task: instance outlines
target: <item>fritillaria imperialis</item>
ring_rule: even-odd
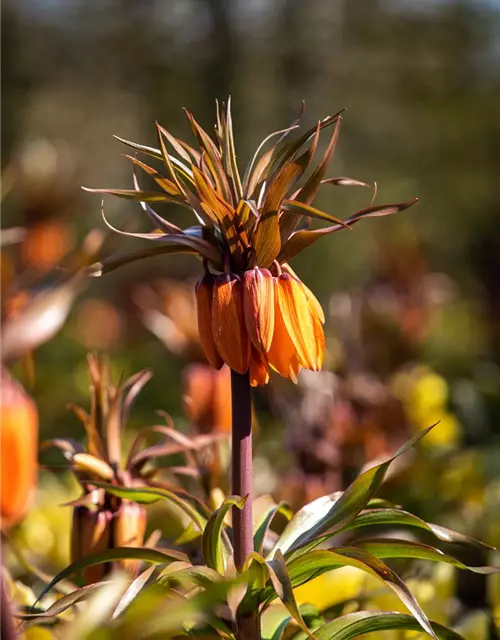
[[[325,344],[323,328],[324,317],[319,301],[287,264],[293,257],[324,235],[351,226],[363,217],[392,214],[410,206],[414,201],[390,205],[372,206],[357,212],[343,221],[311,205],[321,185],[368,186],[350,178],[327,178],[326,173],[334,152],[341,122],[340,114],[327,117],[291,141],[285,142],[291,132],[298,128],[298,120],[289,127],[268,136],[259,146],[242,175],[237,166],[230,105],[226,106],[218,107],[214,141],[198,124],[190,112],[186,113],[199,146],[196,150],[157,124],[158,149],[119,139],[133,148],[162,162],[166,170],[166,176],[134,156],[126,156],[134,165],[134,189],[89,189],[94,192],[105,193],[139,201],[155,227],[152,233],[121,233],[151,240],[157,247],[107,259],[92,266],[89,273],[96,276],[131,261],[165,253],[193,253],[202,258],[205,272],[196,287],[200,336],[207,359],[217,369],[225,363],[235,372],[249,375],[252,386],[267,384],[271,369],[294,381],[301,368],[319,370],[322,366]],[[151,207],[151,203],[174,203],[189,208],[198,221],[197,225],[182,229],[162,217]],[[162,190],[145,190],[140,188],[135,171],[139,166]],[[317,163],[313,166],[321,132],[330,128],[332,132],[325,151]],[[316,229],[310,228],[310,219],[325,221],[331,225]],[[309,174],[300,187],[299,181]]]

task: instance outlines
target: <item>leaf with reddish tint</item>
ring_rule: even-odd
[[[178,187],[176,183],[170,180],[148,165],[142,162],[133,156],[125,155],[126,158],[142,169],[153,178],[156,183],[170,196],[175,197],[183,196],[183,191]]]
[[[160,255],[185,254],[198,254],[197,250],[191,247],[174,245],[169,246],[153,247],[146,249],[131,252],[122,254],[113,255],[91,265],[85,269],[86,275],[90,277],[100,277],[116,269],[128,264],[141,260]]]
[[[263,268],[268,268],[277,257],[280,252],[281,246],[281,239],[279,227],[279,222],[278,211],[274,210],[262,214],[258,224],[257,229],[253,236],[253,246],[255,250],[258,265]]]
[[[346,225],[351,226],[363,218],[390,215],[400,212],[416,203],[419,199],[415,199],[407,202],[374,206],[361,210],[349,217],[345,219],[343,224],[336,224],[325,228],[310,230],[302,230],[294,232],[284,244],[278,257],[279,262],[287,262],[316,241],[323,236],[339,230],[346,227]]]
[[[168,203],[180,203],[175,198],[164,193],[152,191],[120,189],[95,189],[84,187],[82,187],[83,190],[92,193],[112,195],[130,200],[146,202]]]
[[[101,564],[106,564],[118,560],[136,560],[146,562],[153,564],[165,564],[175,560],[187,561],[187,556],[181,552],[167,549],[160,550],[145,548],[124,547],[120,548],[110,549],[104,552],[90,555],[76,562],[72,563],[66,567],[53,578],[49,584],[44,587],[34,604],[33,607],[48,593],[52,590],[57,583],[89,567]]]

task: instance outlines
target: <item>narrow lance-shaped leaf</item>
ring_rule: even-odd
[[[56,575],[42,591],[33,605],[33,607],[59,582],[79,572],[88,567],[100,564],[106,564],[118,560],[137,560],[154,564],[166,564],[173,560],[183,561],[187,561],[187,555],[179,551],[165,549],[161,550],[145,548],[123,547],[118,547],[101,553],[91,554],[80,560],[69,565]]]
[[[442,551],[432,546],[410,540],[386,539],[366,539],[361,540],[356,546],[366,550],[377,558],[384,559],[405,559],[403,558],[425,560],[450,564],[460,569],[465,570],[484,575],[500,573],[500,568],[489,566],[468,566],[453,556]]]
[[[193,507],[185,500],[178,496],[173,492],[166,489],[160,488],[141,487],[137,488],[121,487],[115,485],[99,482],[94,482],[91,484],[104,489],[109,493],[118,497],[131,500],[141,504],[150,504],[156,502],[161,499],[165,499],[177,505],[193,522],[198,527],[200,531],[203,531],[207,520]]]
[[[223,159],[225,162],[226,171],[232,182],[234,197],[234,201],[237,202],[243,198],[243,189],[237,164],[233,132],[233,127],[231,113],[231,100],[229,97],[227,106],[226,115],[225,146]]]
[[[82,187],[83,190],[92,193],[105,194],[112,195],[130,200],[146,202],[169,203],[179,203],[179,201],[172,196],[160,192],[140,190],[130,189],[97,189]]]
[[[15,613],[14,617],[23,620],[37,619],[44,620],[51,620],[78,603],[85,599],[104,586],[110,584],[110,580],[87,585],[61,597],[44,611],[40,611],[31,613]]]
[[[314,636],[305,624],[294,596],[292,584],[289,577],[285,560],[281,553],[277,552],[272,560],[267,562],[270,577],[275,593],[288,610],[295,621],[299,626],[308,636],[314,640]]]
[[[411,615],[394,612],[378,613],[371,611],[357,611],[339,617],[314,631],[316,640],[353,640],[370,633],[395,630],[420,631],[422,626]],[[439,640],[465,640],[462,636],[450,629],[436,622],[431,622],[432,629]]]
[[[344,225],[337,224],[327,227],[311,230],[301,230],[294,232],[284,244],[278,257],[279,262],[287,262],[307,247],[316,242],[319,238],[342,229],[347,225],[350,227],[363,218],[390,215],[400,212],[416,203],[418,199],[413,200],[401,203],[373,206],[359,211],[344,220]]]
[[[124,157],[131,161],[136,166],[140,167],[146,173],[151,176],[154,180],[170,197],[183,199],[183,190],[179,184],[177,184],[177,180],[172,181],[161,174],[155,169],[144,163],[137,158],[126,154]],[[175,171],[173,175],[175,176]]]
[[[84,270],[87,276],[92,277],[101,277],[106,274],[125,265],[141,260],[161,255],[184,254],[195,254],[199,253],[194,248],[185,246],[173,245],[157,247],[158,246],[122,254],[113,255],[91,265]]]
[[[416,435],[397,451],[395,455],[385,462],[375,466],[361,474],[343,493],[332,496],[325,496],[304,507],[294,516],[281,535],[270,555],[271,558],[279,550],[283,553],[305,548],[306,544],[316,539],[323,533],[327,531],[332,532],[340,530],[353,520],[356,516],[368,503],[378,490],[391,463],[398,457],[405,453],[437,425],[433,425]]]
[[[120,600],[115,609],[112,616],[112,620],[116,618],[131,604],[138,594],[146,585],[154,573],[157,569],[155,565],[153,565],[140,573],[136,579],[132,581],[132,582]]]
[[[258,553],[262,553],[266,535],[269,530],[271,524],[277,514],[283,515],[287,520],[291,519],[293,513],[289,507],[285,502],[281,502],[278,504],[274,503],[269,505],[262,517],[260,522],[257,523],[254,532],[254,551]]]
[[[297,587],[311,579],[336,568],[347,566],[355,567],[379,579],[395,593],[401,601],[418,621],[423,629],[436,640],[436,637],[426,615],[419,604],[399,576],[385,564],[365,549],[354,547],[341,547],[331,550],[311,551],[289,562],[287,566],[289,578],[292,586]],[[272,591],[268,588],[262,593],[263,597],[272,598]]]
[[[287,134],[293,130],[297,129],[299,125],[295,124],[285,129],[274,132],[267,136],[258,147],[247,168],[243,180],[243,186],[245,198],[251,198],[263,172],[274,151],[276,144],[259,160],[258,159],[263,148],[272,138],[282,134]]]
[[[203,558],[206,565],[223,575],[225,571],[227,559],[232,552],[232,548],[227,538],[223,534],[224,521],[227,514],[233,506],[242,509],[246,499],[238,496],[230,496],[225,499],[220,507],[212,514],[208,520],[203,533],[202,544],[202,548]]]
[[[428,523],[415,515],[400,509],[392,508],[376,508],[359,513],[356,518],[343,527],[340,531],[348,531],[371,526],[378,527],[386,525],[410,526],[426,530],[432,533],[441,541],[454,544],[460,544],[474,547],[485,550],[493,550],[493,547],[471,537],[433,523]]]
[[[215,262],[219,261],[220,257],[216,248],[208,242],[192,234],[184,233],[170,233],[166,234],[160,233],[143,233],[125,232],[113,226],[106,218],[103,210],[101,210],[101,214],[106,226],[115,232],[121,235],[143,239],[147,239],[156,242],[174,245],[184,245],[193,248],[202,256],[207,259]]]

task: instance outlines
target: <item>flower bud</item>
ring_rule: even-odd
[[[1,457],[0,472],[0,503],[1,525],[2,529],[8,528],[19,521],[27,511],[36,482],[38,446],[38,413],[34,401],[28,396],[20,385],[4,370],[2,374],[0,429],[0,453]]]
[[[111,548],[112,540],[111,524],[113,515],[109,509],[91,508],[84,506],[76,506],[73,510],[73,515],[71,541],[71,561],[76,562],[92,554],[106,551]],[[83,572],[85,584],[90,584],[100,581],[109,570],[109,564],[100,564],[85,568]]]
[[[145,509],[140,505],[124,500],[113,517],[113,547],[141,547],[143,544],[147,522]],[[140,565],[140,561],[134,560],[119,560],[118,565],[130,573],[132,577],[136,578]]]
[[[212,302],[214,282],[214,277],[209,274],[205,274],[198,282],[195,289],[197,304],[198,330],[201,344],[208,362],[216,369],[220,369],[223,365],[223,361],[216,348],[212,331]]]
[[[213,291],[212,308],[212,334],[218,352],[224,361],[236,372],[242,374],[246,373],[249,367],[250,355],[250,343],[243,314],[243,297],[241,280],[237,276],[230,274],[225,274],[217,277]]]
[[[257,349],[262,349],[267,352],[271,346],[274,329],[274,291],[273,278],[271,272],[266,269],[255,268],[245,272],[243,279],[243,308],[246,327],[250,340]]]

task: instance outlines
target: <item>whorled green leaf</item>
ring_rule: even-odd
[[[410,615],[396,612],[390,612],[378,613],[370,611],[358,611],[341,616],[314,631],[316,640],[354,640],[362,635],[381,631],[398,630],[419,631],[421,628],[418,622]],[[450,629],[436,622],[430,622],[435,636],[440,640],[465,640],[462,636]]]
[[[233,506],[242,509],[246,499],[239,496],[228,496],[223,502],[221,506],[210,516],[204,530],[202,540],[202,551],[205,564],[209,567],[216,570],[222,575],[225,573],[227,559],[232,552],[232,548],[228,539],[224,539],[223,533],[224,521],[227,514]]]
[[[480,574],[489,574],[500,573],[500,568],[489,566],[470,566],[465,564],[453,556],[442,551],[432,546],[417,542],[408,540],[388,539],[381,539],[377,538],[372,540],[368,539],[364,539],[357,543],[356,546],[366,550],[377,558],[384,559],[404,559],[402,558],[425,560],[450,564],[458,568]]]
[[[268,505],[261,517],[260,521],[256,523],[254,530],[254,551],[260,554],[263,552],[263,548],[266,536],[272,522],[277,514],[281,514],[288,520],[290,520],[293,514],[289,506],[284,502],[277,503],[273,502]]]
[[[132,582],[118,603],[111,618],[114,619],[121,615],[130,604],[137,596],[146,585],[154,573],[158,568],[154,565],[149,567],[140,573]]]
[[[129,576],[122,572],[116,575],[116,579],[112,581],[90,597],[86,605],[85,610],[79,613],[74,619],[71,624],[71,632],[67,634],[73,640],[86,640],[97,637],[105,639],[111,637],[104,630],[109,623],[110,618],[119,601],[128,587],[130,580]],[[66,637],[65,633],[62,637]]]
[[[392,589],[401,601],[419,622],[421,627],[435,639],[429,620],[419,604],[406,585],[397,574],[378,558],[365,549],[357,547],[339,547],[331,550],[318,550],[309,552],[294,559],[287,563],[288,574],[291,586],[297,587],[320,575],[334,569],[344,566],[351,566],[359,569],[383,581],[385,585]],[[272,587],[267,587],[262,594],[262,598],[273,599]]]
[[[277,607],[271,606],[264,610],[261,619],[261,633],[263,640],[281,640],[285,634],[288,638],[291,631],[297,627],[296,623],[287,610],[283,611],[281,607]],[[319,624],[323,624],[324,620],[319,610],[313,605],[306,603],[300,606],[299,610],[304,620],[307,624],[308,628],[313,629]],[[300,632],[300,637],[304,636],[304,632]],[[299,635],[293,635],[294,639]]]
[[[376,508],[360,512],[356,518],[342,528],[342,531],[348,531],[371,526],[397,525],[398,526],[404,525],[423,529],[433,534],[441,541],[449,543],[466,545],[486,550],[493,550],[493,547],[471,537],[441,526],[436,524],[428,523],[415,515],[400,509],[392,508]]]
[[[187,501],[172,491],[162,488],[143,487],[137,488],[116,486],[112,484],[99,482],[92,482],[93,485],[104,489],[112,495],[142,504],[150,504],[162,499],[172,502],[186,514],[201,533],[204,529],[207,522],[206,518],[200,513]]]
[[[269,578],[269,568],[264,558],[258,553],[252,552],[246,560],[243,568],[242,579],[242,584],[238,590],[237,597],[234,598],[234,602],[229,604],[234,612],[239,611],[246,614],[256,611],[260,603],[260,595]]]
[[[14,617],[21,620],[30,620],[35,619],[46,620],[51,620],[81,601],[89,597],[96,591],[100,589],[104,586],[110,584],[111,581],[102,581],[82,587],[58,599],[50,606],[46,610],[32,613],[13,613]]]
[[[274,592],[281,601],[286,607],[297,624],[308,636],[314,639],[314,635],[309,630],[302,616],[296,601],[292,584],[283,555],[278,550],[273,558],[267,562],[270,578]]]
[[[301,508],[288,524],[269,555],[271,559],[278,550],[285,554],[295,551],[299,553],[314,547],[319,537],[328,530],[330,536],[344,528],[363,510],[379,489],[389,467],[394,460],[405,453],[437,425],[433,425],[416,435],[397,451],[395,455],[385,462],[375,466],[361,474],[343,493],[330,496],[325,496]]]
[[[167,567],[157,581],[164,586],[175,584],[182,584],[180,585],[192,584],[205,589],[211,588],[212,585],[220,583],[223,579],[221,575],[215,570],[202,565],[194,565],[175,569],[174,565]]]
[[[34,606],[59,582],[91,566],[108,563],[119,560],[137,560],[154,564],[166,564],[172,561],[187,561],[187,555],[179,551],[166,549],[161,550],[146,548],[124,547],[118,547],[106,551],[89,555],[82,559],[67,566],[52,579],[44,588],[33,605]]]

